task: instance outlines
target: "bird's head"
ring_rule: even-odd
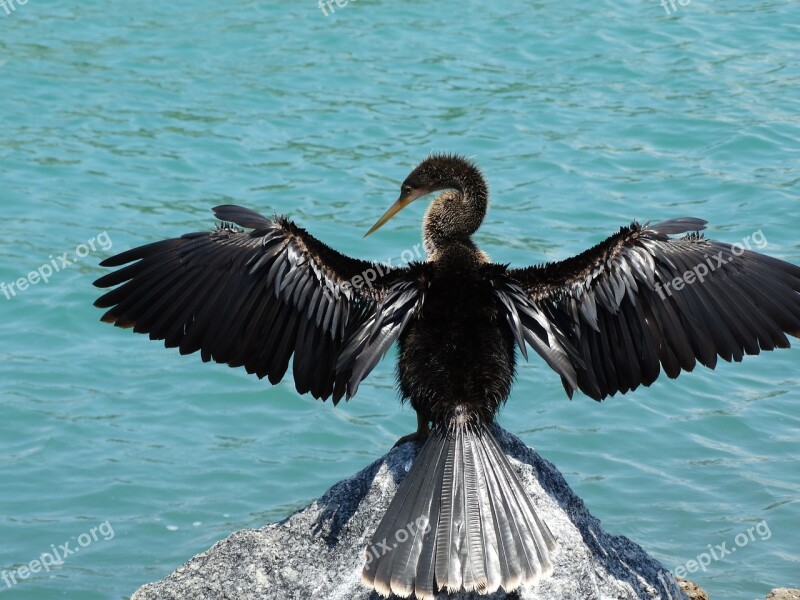
[[[400,194],[397,200],[364,236],[371,234],[387,222],[401,210],[415,200],[440,190],[451,189],[458,191],[462,196],[476,197],[485,205],[487,195],[485,182],[478,168],[469,160],[459,155],[447,154],[433,154],[424,160],[406,177],[401,186]]]

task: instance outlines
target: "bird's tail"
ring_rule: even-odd
[[[552,557],[558,546],[547,526],[540,520],[506,457],[488,428],[483,425],[459,425],[451,428],[435,427],[423,446],[368,545],[366,563],[362,572],[362,581],[387,597],[392,594],[405,598],[415,594],[419,600],[433,598],[442,590],[452,593],[463,589],[489,595],[500,587],[508,591],[552,574]]]

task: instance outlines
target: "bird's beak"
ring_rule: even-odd
[[[399,198],[372,227],[364,236],[365,237],[369,235],[378,229],[387,222],[402,209],[412,202],[425,194],[425,193],[418,190],[413,190],[407,194],[401,194]]]

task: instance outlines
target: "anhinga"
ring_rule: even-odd
[[[577,389],[597,400],[652,384],[662,368],[671,379],[699,363],[713,369],[718,359],[740,361],[744,355],[790,346],[785,333],[800,338],[800,267],[741,248],[703,238],[704,220],[683,217],[652,225],[633,223],[582,254],[560,262],[514,269],[490,261],[471,239],[485,217],[489,190],[477,166],[460,156],[434,155],[424,160],[403,182],[399,199],[369,232],[373,232],[413,200],[444,189],[429,205],[422,230],[428,260],[393,269],[339,254],[282,216],[271,219],[239,206],[219,206],[213,210],[222,223],[212,232],[193,233],[132,249],[103,261],[102,266],[124,267],[97,280],[98,287],[119,286],[97,299],[96,306],[109,309],[102,320],[160,339],[183,354],[200,351],[202,358],[241,367],[275,384],[283,378],[292,355],[296,389],[320,399],[350,397],[392,344],[399,341],[398,381],[402,397],[409,400],[418,415],[417,440],[424,444],[372,538],[372,543],[395,538],[398,547],[366,563],[361,579],[382,594],[432,599],[438,591],[514,589],[551,573],[556,541],[533,507],[489,428],[510,392],[515,370],[515,351],[530,345],[559,375],[569,396]],[[419,522],[427,523],[399,541],[398,531]]]

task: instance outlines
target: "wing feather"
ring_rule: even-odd
[[[598,400],[618,392],[623,393],[654,382],[662,369],[671,379],[694,368],[697,362],[713,369],[719,357],[726,361],[741,361],[744,355],[790,346],[787,334],[800,338],[800,267],[744,248],[705,239],[699,232],[707,225],[700,219],[680,218],[649,226],[635,223],[578,256],[560,262],[506,271],[509,280],[497,288],[506,307],[507,317],[517,339],[521,334],[531,344],[560,375],[570,396],[575,388]],[[514,314],[530,315],[532,319],[520,324]],[[676,239],[668,236],[682,233],[687,235]]]
[[[112,288],[94,303],[107,310],[101,320],[159,339],[184,354],[200,351],[202,358],[241,367],[275,384],[282,379],[293,356],[293,374],[297,390],[324,399],[332,396],[335,403],[354,394],[358,386],[401,333],[424,293],[416,278],[422,271],[406,268],[391,269],[341,255],[283,217],[269,219],[245,207],[226,205],[213,210],[222,223],[215,231],[194,233],[134,248],[102,261],[101,266],[121,267],[95,281],[96,287]],[[367,287],[355,288],[351,281],[369,271],[380,275]],[[248,233],[234,225],[251,229]]]

